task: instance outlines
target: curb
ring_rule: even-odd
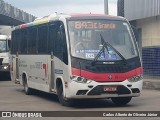
[[[159,80],[157,79],[144,79],[143,84],[143,89],[149,89],[156,90],[160,90],[160,78]]]

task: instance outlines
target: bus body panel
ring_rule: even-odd
[[[64,74],[67,73],[68,73],[68,66],[67,66],[61,61],[56,57],[53,58],[54,64],[54,70],[51,70],[51,55],[38,55],[40,56],[34,55],[19,55],[18,59],[19,67],[19,76],[20,84],[23,85],[23,80],[22,78],[23,74],[26,74],[28,82],[28,86],[31,88],[36,89],[47,92],[50,92],[55,91],[56,93],[56,81],[57,79],[61,79],[64,85],[64,82],[68,82],[69,78],[69,74]],[[54,77],[53,81],[52,82],[51,75],[52,73]],[[29,56],[31,56],[31,59],[28,59]],[[51,85],[54,84],[54,86]],[[50,72],[52,71],[53,73]]]
[[[44,91],[49,92],[49,86],[50,80],[49,82],[50,76],[50,72],[49,68],[50,64],[49,59],[50,61],[50,56],[48,55],[39,55],[41,56],[33,55],[19,55],[18,59],[19,67],[19,78],[21,78],[21,84],[23,83],[22,79],[23,74],[27,73],[27,75],[26,75],[28,79],[27,78],[28,84],[28,85],[30,88],[34,88],[39,90],[43,90]],[[30,59],[27,58],[30,56]]]

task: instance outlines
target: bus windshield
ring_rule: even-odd
[[[100,61],[111,61],[122,60],[122,55],[125,60],[136,57],[138,53],[133,35],[132,36],[131,30],[127,22],[123,21],[109,20],[80,20],[74,21],[76,20],[72,21],[68,22],[69,31],[69,35],[71,46],[71,53],[73,57],[77,57],[83,59],[94,60],[97,55],[99,56],[97,60]],[[104,47],[104,43],[106,43],[110,44]],[[101,51],[101,55],[98,55],[100,52]]]
[[[7,52],[8,51],[7,46],[7,40],[1,40],[0,38],[0,53],[5,52]]]

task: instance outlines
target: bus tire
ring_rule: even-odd
[[[60,103],[64,106],[72,106],[73,104],[73,100],[64,98],[63,91],[63,86],[61,84],[58,90],[58,98]]]
[[[27,78],[25,76],[24,81],[24,85],[23,83],[24,87],[24,91],[26,95],[31,95],[32,93],[32,89],[28,87]]]
[[[114,97],[116,98],[111,98],[112,102],[119,106],[121,106],[125,105],[131,101],[132,97]]]

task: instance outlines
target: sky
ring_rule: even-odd
[[[37,17],[40,17],[45,16],[51,14],[55,12],[60,13],[91,13],[104,14],[104,0],[3,0],[6,2],[20,9]],[[108,0],[109,2],[109,14],[112,15],[117,15],[117,0]]]

